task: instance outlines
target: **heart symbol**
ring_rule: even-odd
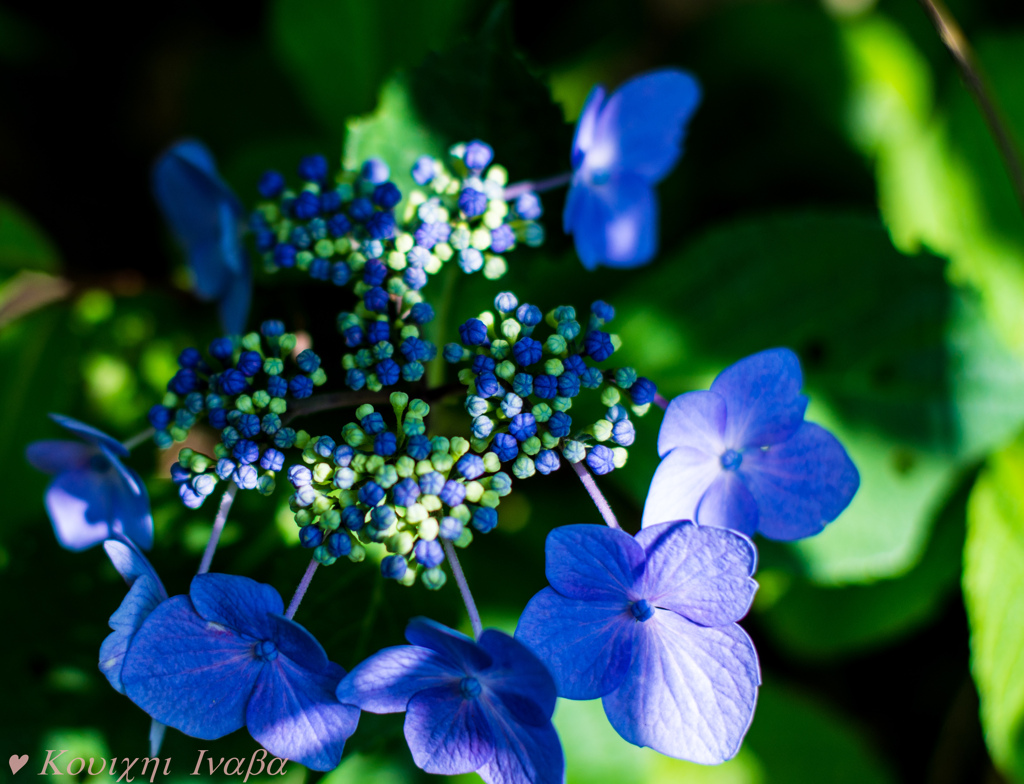
[[[29,758],[27,754],[25,754],[20,756],[12,755],[9,760],[9,764],[12,772],[12,775],[17,773],[21,768],[27,764]]]

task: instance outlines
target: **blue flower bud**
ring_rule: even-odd
[[[499,433],[495,436],[490,448],[498,457],[501,462],[507,462],[514,459],[518,454],[518,444],[515,437],[507,433]]]
[[[332,237],[337,238],[344,236],[351,231],[352,225],[347,216],[342,213],[338,213],[327,219],[327,227],[328,231]]]
[[[329,278],[334,285],[339,286],[343,286],[348,283],[351,277],[351,270],[347,263],[343,261],[339,261],[332,264]]]
[[[257,188],[261,196],[266,199],[273,199],[279,196],[284,189],[286,183],[283,174],[273,170],[268,170],[263,173],[259,180]]]
[[[552,450],[543,450],[536,456],[535,461],[536,470],[544,475],[548,475],[559,468],[560,462],[558,454]]]
[[[366,383],[366,375],[362,370],[355,368],[346,371],[345,384],[351,389],[357,391],[362,389]]]
[[[530,396],[533,392],[533,376],[527,373],[518,373],[514,376],[512,384],[513,391],[521,397],[525,398]]]
[[[304,465],[293,465],[288,472],[288,480],[294,487],[299,488],[309,485],[312,480],[312,473],[310,469]]]
[[[473,511],[471,522],[472,526],[481,533],[488,533],[496,527],[497,523],[497,513],[495,509],[484,507],[478,507]]]
[[[364,294],[364,303],[367,309],[373,312],[386,312],[389,304],[389,295],[382,287],[373,287]]]
[[[209,424],[216,429],[223,429],[227,423],[227,412],[221,408],[217,408],[209,410],[207,417]]]
[[[283,243],[276,246],[273,251],[272,259],[275,265],[282,268],[291,268],[295,266],[296,260],[297,250],[294,246],[287,243]]]
[[[484,258],[481,252],[475,248],[467,248],[459,252],[459,258],[458,263],[460,267],[465,273],[470,274],[478,271],[484,267]]]
[[[409,507],[417,501],[421,493],[419,485],[414,478],[406,478],[395,485],[392,490],[395,504],[404,507]]]
[[[352,544],[350,536],[344,533],[333,533],[327,537],[325,544],[329,553],[332,557],[339,558],[349,555],[352,549]]]
[[[362,508],[355,506],[350,506],[342,509],[342,522],[349,530],[356,531],[360,530],[365,525],[365,512]]]
[[[495,253],[504,253],[514,248],[515,244],[515,235],[511,227],[507,224],[504,224],[491,231],[491,243],[490,250]]]
[[[648,379],[641,377],[629,388],[630,397],[636,405],[645,405],[653,402],[656,394],[656,385]]]
[[[580,374],[586,371],[587,367],[582,357],[577,354],[572,354],[561,360],[565,369]]]
[[[591,310],[596,317],[604,322],[608,322],[614,319],[615,313],[614,308],[610,305],[600,300],[599,300],[592,303]]]
[[[612,450],[602,444],[597,444],[591,448],[586,457],[586,463],[595,474],[602,475],[609,473],[614,469],[614,456]]]
[[[525,220],[537,220],[543,213],[542,204],[537,194],[531,192],[523,194],[516,199],[515,208],[515,213]]]
[[[230,478],[236,469],[236,464],[232,461],[223,457],[217,463],[214,470],[218,477],[222,480],[226,480]]]
[[[436,540],[421,540],[415,546],[414,553],[416,560],[422,565],[427,568],[433,568],[438,566],[444,561],[444,553],[442,545]]]
[[[371,525],[379,531],[383,531],[388,529],[395,523],[396,515],[392,507],[387,504],[382,506],[378,506],[371,510]]]
[[[375,186],[371,199],[380,209],[389,210],[396,206],[401,200],[402,196],[401,192],[395,184],[391,182],[385,182]]]
[[[473,140],[466,145],[463,160],[464,163],[469,170],[476,174],[480,172],[489,165],[493,158],[493,151],[491,147],[483,141],[477,140]]]
[[[442,490],[446,481],[444,477],[440,472],[432,471],[421,476],[419,480],[420,489],[423,494],[438,495]]]
[[[379,259],[370,259],[363,268],[363,282],[370,286],[380,286],[387,277],[388,269]]]
[[[301,178],[305,180],[318,183],[322,183],[327,179],[328,171],[328,164],[325,157],[319,154],[307,156],[302,158],[298,167],[298,173]]]
[[[366,506],[371,507],[375,507],[385,498],[385,491],[375,482],[369,481],[360,488],[358,492],[358,499]]]
[[[374,439],[373,449],[375,454],[382,456],[389,456],[394,454],[397,450],[397,438],[395,434],[389,431],[385,431],[376,435]]]
[[[610,337],[608,334],[597,330],[591,330],[586,336],[584,342],[585,350],[595,361],[600,362],[604,361],[610,357],[615,350]]]
[[[522,398],[514,392],[509,392],[503,398],[500,405],[503,414],[508,418],[512,418],[519,414],[522,410],[523,404]]]
[[[213,339],[208,348],[208,353],[218,360],[225,363],[229,361],[233,355],[234,349],[234,343],[231,338],[225,337]]]
[[[242,437],[251,439],[258,435],[261,431],[260,420],[258,416],[254,414],[243,414],[238,420],[236,427]]]
[[[292,210],[295,217],[301,220],[308,220],[317,216],[320,212],[320,200],[317,194],[307,191],[303,191],[296,198],[292,205]],[[300,240],[296,243],[297,235],[293,233],[291,240],[300,247],[306,247],[310,244],[308,237],[304,242]]]
[[[292,447],[295,443],[297,436],[296,432],[293,428],[283,427],[275,433],[273,437],[274,446],[280,449],[287,449]]]
[[[170,473],[172,480],[175,484],[180,484],[189,481],[192,475],[190,470],[181,465],[179,462],[175,462],[170,469]]]
[[[269,471],[278,471],[283,468],[285,457],[283,453],[273,448],[267,448],[264,452],[260,460],[260,467]]]
[[[334,486],[340,489],[350,489],[355,483],[358,477],[354,470],[348,467],[342,467],[335,470],[333,481]]]
[[[249,464],[255,462],[259,459],[259,448],[256,443],[248,439],[241,439],[234,447],[232,453],[235,459],[244,464]]]
[[[279,376],[275,376],[268,379],[267,386],[267,390],[272,398],[282,398],[286,396],[288,391],[288,385],[286,380]]]
[[[541,361],[543,354],[543,347],[541,343],[529,337],[522,337],[513,347],[513,356],[516,362],[519,366],[524,368]]]
[[[578,375],[570,371],[565,371],[557,378],[557,392],[558,396],[571,398],[577,396],[580,392],[580,380]]]
[[[494,359],[483,354],[478,354],[473,356],[473,360],[471,366],[471,370],[476,374],[484,372],[494,372],[496,365]]]
[[[320,457],[326,459],[332,457],[336,447],[336,442],[329,436],[320,436],[313,447],[314,452]]]
[[[502,292],[495,297],[494,304],[495,308],[500,312],[506,314],[513,312],[518,306],[518,300],[512,292]]]
[[[407,454],[415,460],[420,460],[427,459],[431,452],[430,439],[421,434],[411,436],[406,442],[405,449]]]
[[[248,386],[246,376],[241,372],[233,368],[229,368],[218,376],[218,386],[220,391],[224,394],[231,396],[238,395],[245,391]]]
[[[449,516],[444,516],[440,522],[438,534],[439,538],[451,541],[457,539],[462,535],[463,529],[463,522],[457,518]]]
[[[404,556],[396,554],[385,557],[381,562],[381,574],[388,579],[400,580],[405,574],[408,568],[407,563]]]
[[[488,200],[486,194],[469,187],[463,189],[459,196],[458,203],[459,208],[467,217],[472,218],[482,215],[486,211]]]
[[[360,174],[361,178],[372,184],[378,184],[386,182],[390,176],[390,171],[388,165],[383,161],[377,158],[370,158],[364,162]]]
[[[553,399],[558,393],[558,381],[554,376],[547,374],[543,374],[535,377],[534,382],[534,392],[536,396],[545,399]]]
[[[264,229],[265,230],[254,230],[254,239],[257,249],[262,253],[270,252],[275,246],[277,241],[276,236],[273,231]]]
[[[580,375],[580,382],[582,387],[589,389],[595,389],[601,386],[604,380],[603,375],[599,369],[590,367],[584,370]]]
[[[557,438],[562,438],[568,436],[570,432],[572,421],[570,416],[564,412],[555,412],[547,422],[547,426],[550,433]]]
[[[384,359],[375,366],[375,371],[381,384],[385,386],[389,386],[398,382],[401,374],[401,368],[393,359]]]
[[[163,430],[169,425],[172,417],[172,410],[164,406],[157,404],[152,407],[148,413],[148,422],[157,430]]]
[[[178,358],[178,363],[181,368],[195,369],[201,364],[202,360],[200,352],[195,347],[189,347],[182,351]]]
[[[296,358],[296,364],[304,373],[312,373],[320,367],[321,361],[319,357],[310,349],[304,349]]]
[[[323,540],[323,533],[317,525],[311,524],[301,528],[299,532],[299,536],[302,546],[309,548],[313,548],[319,546]]]
[[[445,361],[449,363],[454,363],[462,361],[467,352],[465,350],[461,345],[454,343],[449,343],[444,346],[443,354]]]
[[[474,418],[471,425],[471,431],[474,438],[485,439],[489,437],[493,431],[494,427],[494,422],[488,416],[482,415]]]
[[[471,453],[467,453],[458,460],[455,467],[459,474],[468,480],[473,480],[478,478],[485,473],[484,463],[482,458],[478,455]]]
[[[410,266],[403,272],[403,281],[408,288],[417,291],[425,286],[428,281],[428,277],[425,271],[422,269]]]
[[[170,391],[180,395],[188,394],[198,388],[199,384],[199,380],[197,375],[193,369],[189,368],[182,368],[174,375],[168,384],[168,388]]]
[[[179,485],[179,495],[185,506],[191,509],[196,509],[200,507],[205,499],[205,496],[200,495],[195,492],[188,483]]]
[[[409,318],[414,324],[421,325],[428,323],[434,319],[435,315],[433,308],[427,303],[423,302],[414,304],[410,312]]]
[[[487,398],[499,394],[502,390],[501,386],[494,374],[489,372],[484,372],[477,376],[476,381],[476,386],[478,394],[482,397]]]
[[[240,465],[232,475],[233,480],[242,490],[251,490],[257,487],[259,477],[255,468],[250,465]]]
[[[414,181],[421,186],[429,184],[434,178],[438,170],[438,166],[436,161],[432,157],[424,155],[418,158],[411,172]]]
[[[442,501],[450,507],[455,507],[462,503],[465,498],[466,492],[464,485],[454,480],[447,480],[438,495]]]
[[[378,212],[369,218],[366,224],[367,230],[372,238],[378,240],[384,240],[394,238],[396,234],[396,221],[394,215],[389,212]]]
[[[288,385],[288,389],[291,396],[297,399],[301,399],[306,398],[312,395],[314,388],[312,380],[305,376],[296,376],[289,381]]]
[[[530,413],[521,413],[513,417],[509,425],[509,432],[517,441],[522,442],[535,435],[537,431],[537,424],[534,416]]]
[[[622,420],[614,424],[612,432],[612,440],[620,446],[627,447],[633,444],[635,440],[635,429],[633,423],[628,420]]]

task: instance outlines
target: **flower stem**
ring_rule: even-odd
[[[293,618],[308,588],[319,562],[314,557],[310,562],[303,576],[292,597],[284,616],[289,619]]]
[[[239,488],[232,480],[222,497],[209,539],[200,564],[197,574],[204,574],[208,572],[221,535],[236,494]]]
[[[655,393],[654,401],[661,409],[666,410],[670,402],[659,393]]]
[[[442,545],[466,607],[475,638],[479,638],[482,631],[482,625],[480,617],[460,564],[454,547],[448,539],[442,539]]]
[[[610,506],[597,486],[596,482],[583,461],[571,464],[573,468],[581,480],[584,486],[591,497],[608,526],[612,528],[622,530]]]
[[[1024,210],[1024,167],[994,96],[986,83],[972,49],[959,26],[941,0],[919,0],[943,43],[952,56],[968,90],[972,93],[1000,153],[1022,210]]]
[[[122,442],[122,446],[129,452],[153,436],[155,432],[154,428],[151,427]]]
[[[513,200],[526,193],[540,193],[560,187],[569,183],[574,175],[571,171],[551,177],[536,181],[522,181],[507,187],[503,190],[503,200],[508,201]]]

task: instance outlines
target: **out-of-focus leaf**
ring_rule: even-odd
[[[997,765],[1016,780],[1024,782],[1024,445],[1018,442],[993,455],[971,494],[968,507],[963,586],[971,633],[971,668],[980,696],[982,721],[989,750]]]
[[[641,367],[671,394],[703,386],[724,366],[762,349],[784,344],[800,354],[813,403],[809,417],[831,427],[847,448],[862,474],[861,488],[849,509],[820,535],[793,545],[813,580],[828,583],[868,581],[905,572],[917,561],[927,539],[928,527],[965,465],[1012,436],[1024,421],[1024,369],[995,338],[970,297],[946,285],[942,260],[927,255],[905,256],[895,250],[882,226],[874,219],[841,214],[804,214],[746,221],[714,230],[616,298],[621,316],[615,324],[625,343],[619,361]],[[653,450],[634,450],[624,471],[612,474],[642,501],[657,458]],[[650,344],[657,348],[653,366],[645,360]]]
[[[391,168],[391,178],[405,196],[415,185],[410,173],[414,164],[421,155],[445,156],[446,146],[422,121],[413,104],[405,77],[395,77],[383,86],[376,111],[366,116],[348,120],[343,156],[343,167],[357,171],[364,161],[372,157],[383,159]]]
[[[832,784],[885,784],[896,780],[856,728],[833,710],[815,702],[774,681],[768,681],[761,689],[752,726],[737,757],[719,766],[702,766],[662,756],[650,749],[632,746],[620,738],[608,722],[599,700],[582,702],[559,699],[554,720],[563,743],[569,784],[624,784],[634,782],[661,784],[682,781],[704,784],[760,784],[770,782],[828,782]]]
[[[9,201],[0,199],[0,279],[6,278],[16,272],[26,269],[48,272],[55,272],[60,267],[60,256],[58,250],[30,217]]]
[[[934,617],[959,580],[964,534],[965,491],[951,501],[937,520],[933,534],[919,562],[906,574],[894,579],[881,580],[870,585],[823,587],[801,578],[791,578],[784,573],[760,571],[758,577],[763,587],[774,579],[784,583],[781,596],[771,601],[761,612],[761,627],[788,651],[803,658],[822,659],[852,655],[905,635],[927,623]],[[767,593],[762,589],[757,597]]]
[[[382,83],[396,68],[416,64],[427,52],[443,48],[464,26],[471,5],[464,0],[443,0],[427,3],[409,0],[384,4],[362,2],[358,0],[278,0],[271,5],[270,29],[278,56],[295,79],[309,106],[327,127],[340,135],[348,117],[371,109]]]

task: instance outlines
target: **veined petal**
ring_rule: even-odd
[[[760,352],[738,361],[721,372],[710,387],[725,399],[728,413],[725,437],[727,445],[732,448],[757,447],[780,443],[791,436],[802,423],[808,400],[801,392],[802,376],[798,357],[787,348],[777,348]]]
[[[463,699],[458,682],[446,686],[434,687],[419,692],[409,701],[404,727],[405,736],[416,765],[427,773],[449,775],[473,772],[493,758],[495,751],[494,736],[481,699]]]
[[[121,443],[112,437],[93,427],[72,418],[60,414],[50,413],[49,417],[58,424],[94,446],[104,446],[120,457],[127,457],[129,452]]]
[[[242,576],[211,573],[194,576],[190,586],[190,597],[197,613],[205,619],[225,626],[237,633],[254,640],[273,640],[276,629],[269,615],[283,615],[284,607],[280,594],[272,587]]]
[[[266,663],[257,681],[246,711],[246,724],[253,738],[275,756],[293,760],[313,770],[332,771],[340,762],[346,740],[356,731],[360,711],[353,706],[340,703],[335,696],[335,689],[345,671],[333,662],[320,672],[309,670],[280,654],[274,661]]]
[[[805,422],[793,436],[781,444],[745,455],[740,471],[757,504],[759,512],[758,530],[767,537],[782,540],[793,540],[818,533],[847,507],[859,487],[859,473],[839,441],[819,425]]]
[[[719,475],[723,473],[720,457],[689,447],[677,447],[669,452],[659,465],[652,480],[643,512],[642,527],[683,520],[695,520],[699,503],[707,490]]]
[[[420,646],[403,645],[383,649],[358,665],[337,685],[336,695],[339,701],[356,706],[366,711],[379,714],[405,711],[413,695],[420,691],[458,682],[465,674],[463,669],[454,665],[437,652]]]
[[[478,672],[492,665],[492,659],[477,643],[467,636],[425,617],[420,616],[412,619],[407,626],[405,636],[410,643],[436,651],[446,658],[456,668],[462,668],[467,672]]]
[[[563,784],[565,775],[564,758],[558,736],[550,721],[538,726],[521,724],[498,702],[490,702],[488,715],[495,738],[495,753],[493,759],[476,771],[487,784]]]
[[[658,442],[658,454],[664,458],[673,448],[687,447],[712,456],[720,457],[726,450],[724,438],[727,416],[726,401],[716,392],[702,390],[685,393],[673,399],[666,410],[659,433]]]
[[[161,599],[167,599],[167,594],[155,570],[133,541],[123,536],[108,540],[103,543],[104,549],[114,567],[130,587],[139,577],[147,576],[153,579],[158,587],[161,595]]]
[[[535,652],[521,641],[495,629],[485,629],[480,636],[478,644],[492,656],[494,664],[478,677],[488,690],[495,693],[521,722],[534,724],[549,720],[554,712],[557,696],[556,685],[551,673]]]
[[[704,764],[717,764],[735,755],[752,719],[760,677],[756,652],[747,634],[737,625],[709,628],[696,625],[668,610],[658,610],[652,618],[641,624],[636,639],[632,663],[621,687],[602,698],[610,723],[624,739],[638,746],[648,746],[665,755]]]
[[[132,581],[131,587],[121,604],[108,621],[113,632],[104,639],[99,651],[99,668],[116,691],[123,693],[122,672],[124,656],[136,632],[151,612],[167,597],[162,585],[153,576],[142,574]]]
[[[175,596],[163,602],[152,611],[135,634],[124,660],[121,676],[126,695],[154,719],[194,737],[209,740],[218,738],[244,726],[248,701],[264,663],[255,658],[253,641],[243,638],[234,631],[199,616],[188,596]]]
[[[624,601],[642,575],[645,561],[643,549],[625,532],[600,525],[577,524],[557,527],[548,534],[545,547],[546,575],[551,586],[562,595],[576,599]]]
[[[682,522],[664,524],[643,529],[635,537],[644,548],[647,556],[647,566],[642,590],[644,598],[657,607],[671,610],[702,626],[720,626],[737,621],[747,613],[758,585],[751,577],[756,565],[756,550],[750,540],[729,530]]]
[[[682,143],[688,122],[700,102],[701,92],[699,84],[692,75],[678,70],[666,69],[637,76],[620,86],[607,100],[601,110],[586,157],[586,165],[613,166],[638,174],[650,183],[656,183],[665,177],[675,165],[682,152]]]
[[[97,453],[97,447],[79,442],[58,440],[42,440],[30,443],[26,449],[25,455],[27,460],[35,469],[48,474],[56,474],[67,471],[82,469],[86,467],[90,458]]]
[[[586,700],[603,696],[619,686],[629,666],[632,654],[633,632],[637,622],[628,611],[628,603],[622,599],[617,601],[569,599],[546,587],[531,599],[520,618],[516,631],[516,638],[522,640],[547,665],[557,684],[558,695],[564,698]]]
[[[45,493],[45,504],[60,546],[73,551],[85,550],[110,538],[118,532],[112,506],[112,499],[119,491],[119,478],[108,472],[99,472],[87,469],[63,472],[54,478]]]
[[[270,615],[270,621],[273,631],[273,640],[280,652],[301,666],[313,672],[323,672],[330,663],[324,649],[317,639],[304,627],[296,622],[281,615]],[[339,683],[345,674],[343,669],[338,676]],[[337,686],[336,682],[331,689],[332,694]]]
[[[759,514],[758,506],[752,494],[738,474],[734,471],[723,471],[711,484],[698,505],[695,521],[701,525],[732,529],[749,536],[753,535],[758,526]]]

